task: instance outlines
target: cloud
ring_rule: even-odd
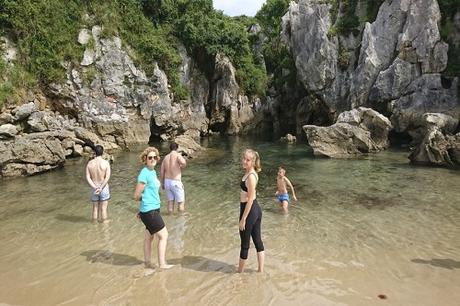
[[[215,9],[223,11],[225,15],[234,16],[244,15],[249,16],[253,16],[259,11],[262,6],[267,0],[213,0],[213,4]]]

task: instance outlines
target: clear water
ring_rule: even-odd
[[[315,159],[305,144],[292,145],[261,142],[251,139],[233,138],[228,140],[214,139],[203,144],[210,148],[206,155],[190,162],[183,175],[187,196],[187,215],[163,216],[170,234],[167,250],[168,261],[178,266],[168,271],[157,271],[147,276],[142,265],[143,226],[135,217],[138,205],[132,198],[139,167],[137,150],[118,154],[112,168],[113,174],[110,183],[112,194],[108,212],[113,222],[106,224],[90,223],[89,189],[84,178],[85,159],[70,161],[63,169],[38,176],[0,182],[0,303],[15,305],[389,305],[457,305],[460,298],[460,205],[459,198],[460,172],[445,169],[408,166],[407,152],[389,151],[356,160]],[[250,250],[247,273],[234,274],[239,254],[238,220],[239,206],[239,180],[243,173],[240,164],[240,153],[248,146],[260,151],[263,166],[257,195],[263,209],[262,233],[266,250],[266,273],[256,274],[257,262],[253,245]],[[295,186],[299,201],[291,204],[289,216],[280,215],[274,197],[277,167],[281,164],[286,166],[288,176]]]

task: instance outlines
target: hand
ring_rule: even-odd
[[[294,194],[293,198],[296,202],[297,200],[297,198]]]
[[[138,213],[140,212],[136,213],[136,217],[139,221],[141,218],[140,217],[140,213]]]
[[[277,190],[275,193],[275,195],[276,197],[279,193]]]
[[[96,188],[94,193],[97,195],[99,195],[101,193],[101,189],[102,188],[98,187]]]
[[[239,229],[240,231],[244,231],[245,229],[245,225],[246,221],[245,219],[241,219],[239,223]]]

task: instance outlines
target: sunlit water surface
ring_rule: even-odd
[[[111,224],[94,224],[90,222],[89,188],[84,177],[85,159],[69,161],[63,169],[37,176],[0,182],[0,303],[15,305],[441,305],[458,305],[460,298],[460,205],[459,200],[460,172],[445,169],[408,166],[407,152],[390,151],[355,160],[314,159],[307,146],[270,143],[235,138],[227,140],[212,139],[203,144],[211,149],[201,158],[190,161],[183,175],[187,198],[187,215],[166,216],[163,200],[163,217],[170,233],[167,250],[167,259],[177,266],[171,270],[146,273],[142,265],[143,226],[135,217],[138,204],[131,198],[140,166],[138,159],[139,150],[117,154],[110,183],[112,194],[109,209]],[[266,273],[256,273],[257,263],[253,244],[250,249],[247,273],[241,275],[234,272],[239,253],[238,218],[239,204],[240,154],[245,147],[252,147],[260,152],[264,169],[260,174],[258,197],[263,210],[262,234],[266,250]],[[277,167],[282,164],[286,166],[287,175],[294,184],[299,200],[290,204],[290,213],[286,216],[280,214],[274,197]]]

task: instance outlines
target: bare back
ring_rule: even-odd
[[[164,172],[164,179],[182,180],[181,179],[181,168],[185,167],[186,163],[185,159],[178,152],[174,151],[173,151],[166,155],[162,163],[162,168]]]
[[[92,160],[88,162],[87,169],[89,173],[91,179],[95,184],[99,184],[103,182],[110,168],[110,166],[109,162],[105,160],[101,157],[97,157]]]

